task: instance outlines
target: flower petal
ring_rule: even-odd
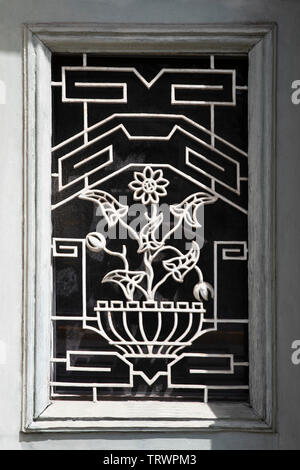
[[[154,203],[158,203],[159,201],[159,197],[156,191],[150,194],[151,202]]]
[[[154,170],[152,178],[156,180],[162,179],[163,177],[163,173],[161,169],[159,169],[155,171]]]
[[[143,183],[145,179],[144,173],[140,172],[134,172],[134,176],[135,180],[139,181],[139,182]]]
[[[150,166],[146,166],[148,167],[145,167],[144,172],[143,172],[145,180],[147,178],[151,179],[149,178],[153,178],[153,171]]]
[[[151,194],[143,193],[142,198],[142,202],[145,206],[146,205],[150,203],[152,198],[151,199]]]
[[[128,185],[129,188],[133,191],[134,191],[141,188],[142,184],[141,182],[135,180],[135,181],[130,182]]]
[[[168,180],[164,178],[161,178],[156,181],[157,185],[164,187],[168,186],[169,185],[169,181]]]
[[[167,195],[167,192],[165,188],[160,186],[157,186],[156,191],[157,194],[161,197]]]
[[[133,195],[134,200],[138,200],[142,199],[144,193],[142,189],[143,188],[140,188],[136,190]]]

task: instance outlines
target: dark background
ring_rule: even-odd
[[[166,74],[162,84],[159,80],[149,91],[134,77],[105,74],[106,81],[128,82],[128,104],[110,104],[88,103],[89,127],[113,113],[133,113],[143,112],[183,114],[210,130],[210,106],[170,105],[169,90],[174,80]],[[169,142],[129,141],[122,132],[118,132],[101,141],[101,148],[114,143],[114,164],[108,168],[113,171],[128,163],[169,163],[181,169],[185,146],[193,147],[191,141],[176,132]],[[205,208],[205,238],[199,262],[205,280],[213,285],[213,242],[218,240],[229,241],[247,241],[247,216],[220,199],[214,204]],[[218,275],[218,319],[248,319],[247,263],[243,261],[223,261],[219,252]],[[81,266],[79,258],[53,258],[55,290],[54,307],[56,315],[81,316]],[[219,323],[217,331],[205,334],[184,351],[227,354],[233,352],[235,362],[248,362],[248,332],[246,323]],[[88,232],[96,231],[96,223],[102,219],[91,202],[81,200],[76,197],[53,211],[53,237],[85,238]],[[135,67],[147,80],[151,80],[162,68],[210,68],[210,57],[170,58],[138,57],[101,57],[88,54],[87,65],[102,66]],[[101,280],[107,272],[120,267],[120,260],[105,255],[87,252],[87,301],[88,315],[93,317],[96,301],[105,299],[124,300],[123,292],[114,284],[101,284]],[[215,133],[241,149],[247,152],[247,91],[237,90],[237,106],[215,106]],[[56,357],[65,357],[66,350],[113,350],[97,333],[82,329],[82,322],[66,321],[56,321],[54,332]],[[81,131],[83,127],[83,103],[61,103],[61,87],[53,86],[53,146]],[[166,390],[166,384],[163,378],[149,387],[138,377],[133,388],[98,390],[98,397],[112,396],[169,399],[181,397],[187,399],[202,400],[202,392],[198,390]],[[192,290],[198,276],[192,272],[187,275],[183,284],[179,284],[172,280],[168,281],[159,292],[159,300],[180,300],[193,301]],[[170,170],[164,170],[164,175],[170,182],[167,199],[160,201],[174,204],[179,202],[189,195],[202,189]],[[236,367],[233,375],[202,374],[200,383],[224,385],[248,385],[248,367]],[[133,178],[133,168],[96,187],[108,192],[116,198],[126,195],[130,204],[132,197],[127,185]],[[247,85],[248,63],[247,57],[221,57],[215,56],[215,68],[235,69],[237,74],[237,85]],[[53,377],[56,381],[96,382],[99,374],[88,372],[66,372],[64,363],[54,366]],[[54,54],[52,61],[53,81],[61,81],[61,65],[82,65],[82,56]],[[248,400],[248,390],[209,391],[209,399]],[[128,250],[131,269],[138,269],[141,265],[141,255],[137,254],[136,242],[128,241]],[[52,168],[53,173],[57,172],[57,159],[84,142],[81,137],[70,145],[53,153]],[[173,125],[172,120],[164,122],[153,119],[150,126],[151,133],[167,134]],[[71,393],[80,398],[90,399],[90,389],[54,387],[58,394]],[[144,129],[142,120],[134,120],[127,125],[142,135]],[[213,300],[205,301],[206,319],[213,316]],[[120,240],[108,240],[108,249],[120,251]],[[53,178],[53,203],[60,201],[55,178]],[[118,378],[126,377],[126,372],[119,363],[115,365]],[[176,373],[180,379],[186,382],[185,367],[181,366]],[[155,270],[158,279],[164,274],[160,259]],[[205,181],[205,177],[192,169],[193,177]],[[242,194],[243,206],[247,207],[247,189]],[[85,79],[81,72],[80,81],[94,81],[89,74]],[[247,164],[246,157],[241,170],[246,174]],[[173,242],[183,250],[181,239]],[[157,367],[148,363],[139,367]],[[71,90],[71,81],[67,86],[67,90]],[[64,197],[68,196],[68,190],[64,190]],[[100,97],[106,97],[102,89]],[[83,187],[80,181],[78,191]],[[194,79],[197,84],[196,73]]]

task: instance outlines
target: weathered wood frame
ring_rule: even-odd
[[[275,424],[275,248],[275,60],[276,28],[274,24],[250,25],[192,25],[54,24],[24,25],[24,287],[24,358],[23,431],[45,431],[154,430],[225,430],[275,431]],[[48,393],[50,342],[51,276],[50,170],[51,126],[50,62],[51,52],[97,52],[104,54],[172,54],[185,55],[203,53],[249,54],[249,288],[250,406],[243,404],[224,404],[182,403],[118,401],[101,403],[63,402],[50,403]]]

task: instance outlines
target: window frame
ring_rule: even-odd
[[[227,25],[93,24],[52,24],[24,25],[24,222],[23,297],[24,301],[23,358],[23,409],[22,432],[49,431],[75,431],[124,430],[128,431],[231,430],[275,431],[275,66],[276,24],[248,25]],[[249,232],[249,371],[250,405],[238,403],[213,403],[114,401],[96,402],[51,402],[49,398],[50,321],[52,300],[51,243],[51,52],[74,53],[129,54],[178,55],[247,53],[249,57]]]

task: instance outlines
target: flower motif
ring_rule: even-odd
[[[109,227],[114,227],[121,218],[125,217],[128,211],[128,206],[119,203],[113,196],[106,192],[101,190],[91,190],[89,189],[82,192],[79,196],[80,199],[87,200],[95,203],[100,206],[103,215],[107,222]]]
[[[199,258],[200,254],[200,249],[197,243],[193,241],[191,249],[185,254],[180,255],[167,260],[163,261],[163,265],[165,269],[171,273],[174,280],[178,282],[182,283],[186,274],[194,268]]]
[[[200,301],[202,297],[204,300],[208,300],[209,296],[209,292],[212,298],[214,297],[214,290],[212,286],[207,282],[201,281],[194,286],[193,293],[195,298],[199,301]]]
[[[186,223],[193,228],[202,227],[197,218],[197,211],[200,206],[206,204],[210,204],[216,202],[217,197],[205,192],[199,192],[191,195],[184,199],[181,203],[174,205],[170,205],[170,211],[174,216],[178,217],[183,216]]]
[[[104,275],[106,276],[102,279],[102,283],[111,282],[115,283],[121,287],[125,295],[128,300],[133,300],[133,297],[135,290],[139,285],[143,279],[147,274],[143,271],[118,270],[114,270]]]
[[[163,173],[161,169],[154,171],[150,166],[146,166],[143,172],[134,172],[134,181],[130,182],[128,186],[134,193],[133,197],[135,201],[136,200],[140,200],[145,205],[152,203],[159,203],[159,198],[167,195],[166,187],[170,183],[163,177]]]
[[[86,237],[86,245],[89,250],[93,252],[98,253],[103,249],[104,249],[106,245],[106,241],[104,236],[100,233],[96,232],[90,232]]]

